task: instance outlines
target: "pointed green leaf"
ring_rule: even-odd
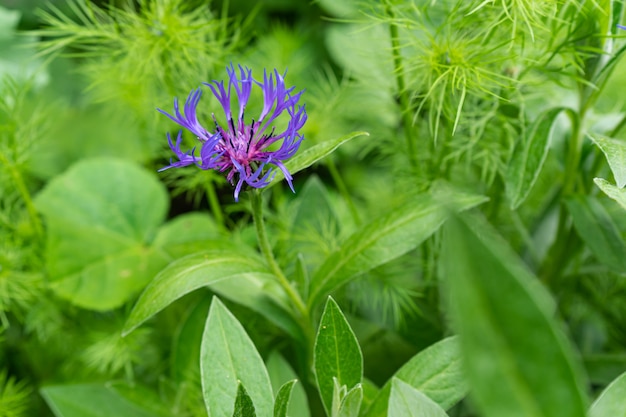
[[[108,417],[112,416],[121,417],[157,417],[159,414],[154,414],[127,400],[110,388],[103,385],[95,384],[90,384],[86,385],[71,385],[49,386],[41,389],[41,394],[56,417]]]
[[[333,252],[317,270],[311,280],[311,289],[308,302],[308,306],[316,306],[324,296],[357,276],[396,258],[415,248],[438,229],[446,220],[449,211],[462,211],[486,201],[485,197],[461,193],[450,190],[443,184],[439,187],[435,187],[434,193],[425,193],[407,203],[406,205],[364,226],[349,237],[337,251]]]
[[[207,411],[210,416],[223,416],[232,415],[234,410],[233,406],[237,397],[238,386],[243,385],[247,387],[248,393],[259,417],[268,417],[272,415],[273,407],[273,394],[268,374],[262,359],[251,340],[240,323],[216,296],[214,297],[208,316],[202,341],[200,362],[203,394]]]
[[[339,386],[345,386],[349,389],[362,382],[363,368],[362,354],[357,339],[340,309],[334,300],[329,296],[322,316],[315,342],[314,353],[314,367],[319,390],[327,415],[331,415],[330,411],[333,404],[333,378],[337,379]]]
[[[623,373],[608,386],[604,390],[592,405],[589,412],[589,417],[626,417],[626,373]]]
[[[417,354],[397,371],[394,378],[405,382],[426,395],[444,409],[449,409],[467,395],[468,387],[464,377],[461,362],[461,353],[457,336],[443,339]],[[365,414],[368,417],[385,417],[387,412],[389,397],[391,390],[391,379],[382,388]]]
[[[60,296],[86,309],[106,310],[118,307],[129,299],[147,283],[169,260],[167,255],[151,245],[157,229],[163,221],[167,212],[168,198],[164,187],[153,174],[127,161],[110,158],[96,158],[82,161],[74,165],[62,175],[55,177],[37,196],[34,202],[45,218],[48,227],[46,251],[47,270],[50,276],[52,289]]]
[[[618,272],[626,272],[626,245],[620,235],[619,231],[613,222],[610,216],[604,208],[594,197],[588,196],[575,196],[566,200],[566,205],[571,215],[578,234],[599,261]]]
[[[310,166],[329,155],[340,146],[357,137],[365,135],[369,136],[368,132],[353,132],[347,135],[320,143],[298,153],[284,164],[290,174],[294,174]],[[274,178],[266,188],[269,188],[284,179],[284,173],[280,170],[276,170]]]
[[[273,351],[267,359],[266,364],[274,392],[278,392],[286,384],[292,381],[296,381],[298,377],[289,364],[277,351]],[[292,416],[309,417],[310,415],[307,396],[302,384],[295,384],[289,400],[288,410],[287,414]],[[276,404],[275,411],[276,413]]]
[[[601,178],[594,178],[595,184],[608,196],[619,204],[626,210],[626,188],[620,188],[616,186]]]
[[[515,209],[522,204],[530,192],[536,181],[542,168],[546,158],[550,144],[555,120],[561,111],[568,110],[564,108],[556,108],[547,111],[539,116],[530,128],[527,134],[515,149],[507,171],[505,180],[507,197],[510,201],[511,209]]]
[[[594,135],[588,135],[592,140],[602,151],[605,155],[615,178],[618,187],[623,189],[626,185],[626,141],[618,139],[614,139],[606,136],[596,134]]]
[[[399,379],[394,377],[391,381],[391,389],[389,401],[388,416],[391,417],[447,417],[446,413],[438,404],[434,402],[427,396],[415,388]]]
[[[286,417],[291,395],[293,388],[297,381],[294,379],[283,384],[278,391],[275,401],[274,406],[274,417]],[[304,410],[298,410],[304,413],[308,414],[309,410],[308,409]]]
[[[341,401],[337,417],[358,417],[363,398],[363,387],[359,384],[358,384],[349,391]]]
[[[580,364],[575,361],[572,347],[554,318],[555,305],[548,293],[504,241],[482,217],[476,215],[457,218],[447,224],[445,230],[442,264],[446,284],[450,292],[449,303],[453,320],[460,334],[464,368],[476,403],[485,417],[584,417],[587,405],[586,385]]]
[[[262,314],[293,335],[298,335],[299,327],[285,310],[289,308],[281,291],[277,286],[274,276],[269,272],[262,258],[252,251],[240,246],[236,246],[223,242],[212,242],[213,249],[182,258],[171,263],[157,275],[140,296],[125,325],[124,334],[128,334],[132,330],[179,298],[199,288],[206,286],[232,300],[242,304]]]
[[[233,417],[256,417],[256,413],[254,405],[243,384],[239,382],[238,386],[233,415]]]

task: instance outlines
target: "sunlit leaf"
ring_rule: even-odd
[[[459,401],[467,394],[468,388],[463,372],[461,362],[461,355],[458,337],[449,337],[437,343],[418,353],[401,367],[395,374],[393,378],[405,382],[427,396],[444,409],[449,409]],[[389,397],[391,390],[391,379],[382,388],[365,414],[368,417],[385,417],[387,412]]]
[[[447,417],[446,413],[440,406],[427,396],[412,386],[395,377],[391,381],[391,390],[389,399],[388,416],[391,417]]]
[[[41,389],[41,394],[57,417],[108,417],[112,416],[121,417],[163,417],[158,414],[154,414],[128,401],[111,389],[99,384],[87,384],[85,385],[69,385],[49,386]]]
[[[626,409],[625,405],[626,393],[626,373],[623,373],[617,378],[607,387],[604,390],[592,405],[589,412],[589,417],[626,417]]]
[[[626,188],[620,188],[616,186],[601,178],[594,178],[595,184],[608,196],[619,204],[626,209]]]
[[[360,136],[369,136],[368,132],[354,132],[347,135],[320,143],[298,153],[286,162],[285,166],[292,175],[314,164],[330,154],[340,146],[349,141]],[[273,186],[285,178],[281,170],[276,170],[274,178],[266,188]]]
[[[615,178],[618,187],[623,189],[626,185],[626,141],[612,138],[605,136],[595,134],[589,136],[593,141],[602,151],[606,157]]]
[[[334,385],[333,378],[335,378],[340,387],[344,386],[349,390],[362,381],[363,371],[363,358],[357,339],[343,314],[334,300],[329,296],[321,320],[315,342],[314,355],[314,365],[317,383],[323,403],[328,415],[332,409]]]
[[[238,396],[238,387],[242,385],[247,387],[247,394],[250,398],[259,417],[272,417],[274,400],[268,374],[262,359],[253,343],[238,320],[221,302],[218,298],[214,296],[208,316],[203,337],[200,361],[203,393],[208,415],[227,416],[233,415],[235,401]]]
[[[48,231],[47,236],[46,259],[51,281],[51,287],[57,294],[82,307],[97,310],[105,310],[117,307],[125,302],[146,284],[167,262],[168,256],[151,245],[157,229],[164,220],[168,206],[166,191],[153,174],[127,161],[103,158],[80,161],[63,174],[53,179],[36,197],[36,206],[44,215]]]
[[[225,242],[212,241],[213,249],[185,257],[173,262],[159,273],[140,296],[125,325],[124,334],[126,334],[179,298],[201,287],[208,287],[215,291],[264,315],[289,332],[297,336],[300,329],[288,313],[288,306],[284,295],[275,282],[275,277],[270,273],[261,257],[251,250]]]

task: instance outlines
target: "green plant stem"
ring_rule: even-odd
[[[251,197],[252,212],[257,234],[258,244],[271,270],[278,280],[278,282],[284,290],[298,312],[308,323],[308,309],[300,296],[293,287],[282,271],[275,258],[270,244],[267,235],[263,218],[262,209],[262,203],[259,190],[253,190],[249,193]],[[305,327],[305,332],[308,330]]]
[[[208,202],[212,213],[215,219],[219,226],[223,229],[225,225],[224,220],[224,216],[215,189],[213,181],[207,181],[205,188]]]
[[[24,182],[21,174],[15,165],[11,164],[5,156],[0,153],[0,162],[7,167],[9,173],[13,179],[14,184],[20,194],[25,205],[36,234],[40,238],[43,234],[43,227],[36,209],[33,202],[30,194]]]
[[[361,222],[358,212],[343,180],[336,166],[332,157],[328,157],[330,158],[326,158],[326,164],[328,168],[329,172],[339,191],[342,196],[346,202],[353,218],[355,222],[358,226]]]
[[[394,23],[395,15],[391,5],[387,3],[386,12],[391,21],[389,25],[389,29],[391,41],[394,69],[396,79],[396,83],[401,109],[403,125],[409,161],[411,167],[416,173],[419,166],[417,158],[416,146],[412,134],[412,123],[410,113],[409,99],[404,77],[398,30],[398,26]]]

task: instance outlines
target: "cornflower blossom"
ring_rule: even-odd
[[[158,108],[157,110],[181,126],[194,134],[200,142],[200,153],[196,156],[196,147],[186,152],[181,151],[182,129],[178,134],[175,145],[167,133],[169,147],[179,159],[158,171],[195,164],[203,170],[215,169],[220,172],[225,172],[228,181],[235,186],[234,199],[238,201],[240,192],[244,183],[253,188],[262,188],[268,185],[274,177],[276,168],[281,170],[290,188],[294,191],[291,175],[283,163],[296,153],[304,137],[299,131],[307,120],[307,116],[304,105],[297,105],[303,91],[293,94],[295,87],[286,88],[283,76],[276,70],[268,75],[264,70],[263,82],[256,81],[247,67],[239,66],[239,76],[232,63],[229,69],[227,66],[228,82],[226,88],[223,81],[202,84],[209,87],[221,105],[226,117],[225,127],[220,125],[213,114],[214,130],[208,130],[199,122],[196,110],[202,94],[201,87],[191,91],[181,112],[177,98],[174,102],[174,116]],[[249,125],[244,122],[244,113],[254,85],[262,88],[264,103],[263,108],[257,120],[252,119]],[[282,133],[276,133],[273,123],[283,114],[290,117],[286,128]],[[237,119],[234,121],[231,106],[231,95],[233,88],[238,102]]]

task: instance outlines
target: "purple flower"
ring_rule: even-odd
[[[202,93],[200,88],[191,91],[181,112],[178,101],[174,99],[174,116],[158,108],[158,111],[194,134],[200,142],[198,155],[195,147],[187,152],[181,151],[182,131],[178,132],[177,141],[173,143],[168,133],[168,144],[179,160],[158,171],[195,164],[203,170],[214,169],[225,173],[228,180],[235,186],[234,197],[237,202],[244,183],[255,188],[266,187],[273,179],[276,167],[281,170],[293,192],[292,177],[284,165],[284,161],[292,157],[297,151],[304,137],[299,132],[307,119],[304,105],[297,105],[303,91],[293,94],[294,87],[286,88],[283,77],[276,70],[268,75],[264,70],[263,82],[256,81],[252,76],[249,68],[239,66],[238,74],[232,64],[227,70],[228,82],[226,88],[223,82],[202,83],[210,89],[221,105],[226,117],[225,126],[220,126],[213,114],[214,130],[207,130],[198,120],[196,112]],[[263,95],[263,108],[257,120],[253,119],[248,125],[244,120],[244,113],[254,85],[261,88]],[[275,121],[282,114],[289,119],[286,129],[278,134],[273,125]],[[231,95],[234,89],[238,105],[231,109]],[[236,119],[233,119],[233,109],[236,113]]]

